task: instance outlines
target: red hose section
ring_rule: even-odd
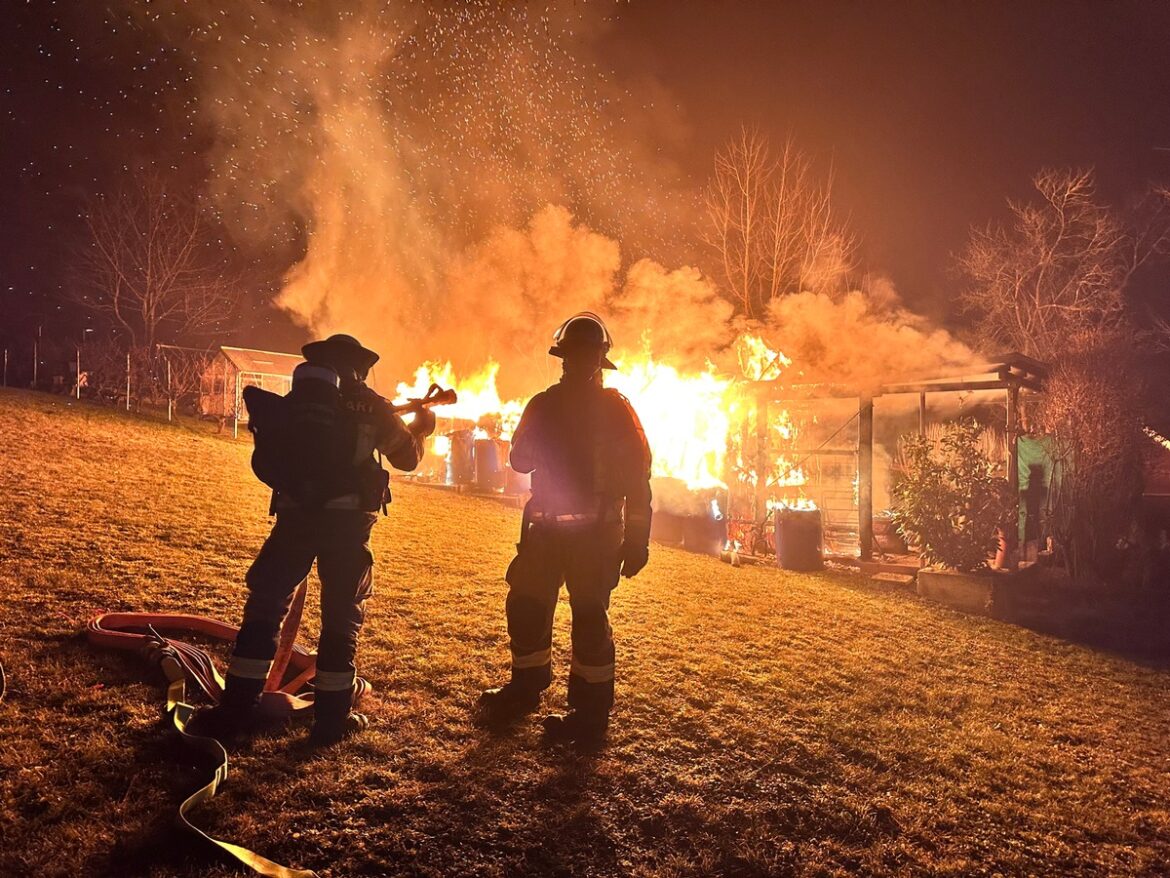
[[[197,634],[227,643],[234,643],[239,627],[198,615],[133,612],[115,612],[98,615],[86,625],[87,640],[93,645],[148,654],[158,659],[164,646],[173,648],[190,679],[210,701],[217,703],[222,692],[222,681],[211,658],[205,650],[180,640],[172,639],[169,634]],[[274,717],[312,708],[312,696],[298,694],[312,678],[315,667],[315,656],[299,645],[293,645],[287,666],[292,672],[290,682],[281,688],[276,681],[271,681],[261,697],[261,711]],[[166,640],[161,644],[152,629]]]
[[[234,643],[239,627],[206,617],[186,614],[173,614],[130,612],[115,612],[98,615],[87,624],[87,639],[92,644],[109,648],[139,651],[148,645],[154,639],[149,629],[152,627],[160,632],[174,632],[199,634],[228,643]],[[315,667],[314,656],[302,646],[294,645],[289,664],[298,674]],[[182,641],[171,641],[177,645]]]

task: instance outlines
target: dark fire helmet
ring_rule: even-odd
[[[606,356],[612,346],[612,338],[600,317],[592,312],[584,311],[572,316],[561,325],[553,336],[553,344],[548,353],[562,359],[569,350],[586,348],[601,351],[601,369],[616,369],[615,364]]]

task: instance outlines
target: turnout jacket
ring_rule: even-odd
[[[375,456],[379,452],[396,470],[413,471],[424,454],[423,444],[424,438],[411,431],[387,401],[361,381],[343,381],[341,385],[341,405],[345,422],[345,434],[352,439],[352,464],[357,489],[334,497],[324,504],[324,509],[346,509],[372,512],[389,502],[389,476]],[[271,508],[277,512],[299,507],[295,500],[276,491]],[[290,397],[298,392],[295,378]]]
[[[604,388],[598,379],[589,381],[562,378],[560,382],[531,398],[514,433],[509,464],[518,472],[532,474],[532,494],[528,511],[534,520],[570,521],[622,516],[623,506],[627,531],[636,530],[648,533],[651,514],[650,451],[642,425],[628,400],[615,389]]]

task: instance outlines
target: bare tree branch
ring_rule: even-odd
[[[79,259],[80,281],[75,297],[82,305],[110,320],[132,347],[151,349],[161,340],[186,340],[216,332],[238,306],[241,290],[226,271],[225,254],[212,235],[196,204],[172,193],[160,179],[149,177],[110,196],[92,201],[85,214],[90,237]]]
[[[1157,247],[1166,247],[1166,233],[1135,232],[1127,228],[1113,210],[1097,200],[1092,171],[1045,170],[1033,179],[1040,198],[1038,203],[1008,202],[1013,219],[1009,225],[975,229],[959,264],[969,284],[962,294],[962,304],[975,318],[986,345],[1017,350],[1047,361],[1056,358],[1079,338],[1121,332],[1127,320],[1123,289],[1134,269]]]
[[[775,155],[765,137],[746,128],[716,155],[714,176],[705,196],[708,220],[704,241],[718,256],[725,294],[748,317],[760,317],[771,301],[786,294],[806,290],[838,292],[855,266],[856,241],[833,209],[831,197],[832,177],[823,184],[816,182],[810,161],[789,138]]]

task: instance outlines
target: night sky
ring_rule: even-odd
[[[910,304],[941,321],[953,320],[951,256],[963,246],[968,227],[1004,216],[1004,198],[1026,196],[1031,174],[1044,165],[1095,165],[1104,194],[1118,202],[1134,196],[1151,180],[1170,181],[1170,5],[1162,3],[813,3],[633,2],[615,7],[591,41],[592,62],[629,92],[650,120],[660,120],[664,157],[686,183],[698,187],[709,173],[713,150],[745,122],[781,138],[787,133],[836,174],[836,193],[862,238],[865,267],[889,275]],[[77,335],[84,321],[59,299],[70,278],[69,259],[81,242],[79,214],[87,197],[110,187],[126,168],[159,167],[197,193],[206,183],[208,149],[214,134],[198,106],[198,71],[186,53],[137,23],[119,5],[6,1],[3,8],[0,165],[5,183],[0,192],[0,334],[6,344],[43,326],[45,335]],[[244,255],[253,285],[240,326],[239,337],[260,346],[289,346],[303,335],[266,303],[284,270],[298,258],[303,242],[292,232]]]

